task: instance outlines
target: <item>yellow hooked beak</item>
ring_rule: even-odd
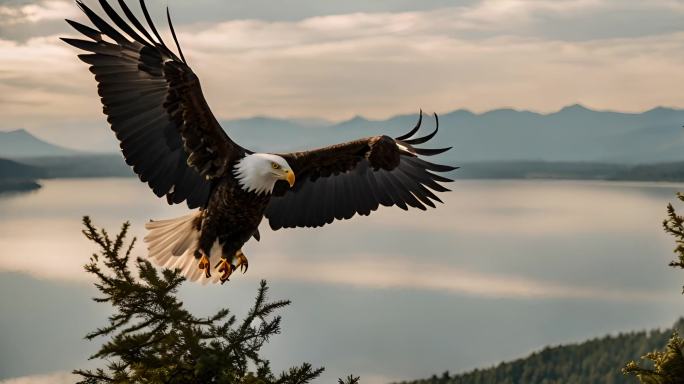
[[[295,183],[295,176],[294,172],[290,170],[286,170],[285,179],[288,182],[290,187],[292,187]]]

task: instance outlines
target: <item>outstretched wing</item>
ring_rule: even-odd
[[[395,205],[405,210],[411,207],[425,210],[426,206],[435,207],[434,201],[442,202],[432,191],[443,192],[449,190],[438,183],[453,181],[435,173],[450,172],[458,168],[429,162],[419,157],[436,155],[451,148],[432,149],[420,148],[414,146],[428,141],[438,133],[438,118],[435,114],[436,129],[426,136],[410,139],[421,127],[422,111],[418,123],[409,133],[393,139],[387,136],[376,136],[311,151],[282,154],[296,174],[296,182],[291,190],[281,183],[276,185],[272,199],[265,213],[272,229],[299,227],[316,227],[331,223],[336,219],[348,219],[357,214],[368,215],[379,207]]]
[[[77,56],[90,66],[90,70],[95,76],[104,111],[112,128],[120,142],[120,147],[128,165],[132,166],[141,181],[146,182],[158,197],[166,195],[169,205],[186,201],[190,208],[205,206],[211,190],[211,179],[227,174],[229,163],[245,154],[245,150],[230,139],[216,120],[205,100],[197,77],[186,63],[179,45],[167,10],[168,21],[180,58],[166,46],[153,23],[143,0],[139,2],[152,35],[134,15],[123,0],[118,1],[129,24],[118,14],[106,0],[98,0],[104,11],[118,30],[100,17],[82,2],[77,0],[79,6],[90,20],[95,29],[70,20],[66,21],[89,40],[62,38],[67,43],[90,53]]]

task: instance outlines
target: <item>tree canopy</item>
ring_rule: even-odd
[[[324,368],[314,368],[307,362],[275,375],[271,370],[269,361],[260,356],[261,349],[273,336],[281,332],[281,317],[276,313],[291,302],[287,300],[268,300],[268,285],[262,280],[253,305],[244,319],[239,320],[227,309],[222,309],[209,317],[197,317],[184,308],[183,302],[177,296],[178,289],[185,280],[178,270],[165,269],[158,271],[146,260],[138,258],[131,262],[131,255],[136,239],[126,242],[130,225],[125,223],[118,234],[112,238],[105,229],[97,229],[86,216],[83,220],[85,236],[99,246],[99,251],[93,254],[84,269],[98,279],[95,284],[101,295],[93,299],[97,302],[110,304],[114,309],[107,325],[87,334],[89,341],[99,337],[109,338],[91,358],[104,361],[106,366],[92,370],[75,369],[74,373],[81,376],[80,384],[123,383],[216,383],[267,384],[305,384],[318,377]],[[339,379],[339,384],[358,384],[358,377],[349,376],[345,380]],[[131,272],[131,263],[137,273]]]

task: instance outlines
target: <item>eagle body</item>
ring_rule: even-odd
[[[238,179],[233,177],[222,177],[213,188],[213,192],[195,227],[200,233],[196,258],[202,253],[209,255],[213,244],[217,241],[223,255],[234,255],[252,236],[259,238],[258,227],[272,198],[284,195],[289,187],[283,180],[276,180],[270,193],[260,193],[254,190],[250,190],[250,185],[242,185]],[[353,150],[343,149],[352,155],[346,159],[338,156],[328,156],[327,161],[334,161],[337,168],[346,169],[353,166],[357,158],[367,158],[378,169],[392,169],[397,166],[400,161],[400,155],[391,148],[397,146],[389,136],[378,136],[348,143],[344,146],[353,148]],[[289,163],[297,164],[301,162],[310,163],[307,152],[297,152],[290,155]],[[242,158],[230,166],[233,170],[232,174],[239,174],[238,165]],[[337,148],[333,147],[326,148],[320,153],[335,154]],[[315,177],[330,177],[330,173],[322,174],[318,173]],[[326,159],[318,158],[317,164],[323,163]],[[329,165],[326,170],[331,171]]]
[[[217,185],[206,206],[202,211],[200,224],[197,228],[200,232],[197,251],[210,255],[214,242],[218,241],[222,255],[234,255],[253,236],[258,233],[258,227],[263,218],[263,214],[270,200],[270,196],[266,194],[258,194],[254,192],[244,190],[234,178],[224,178]]]
[[[211,111],[203,95],[198,76],[189,67],[181,49],[167,8],[167,17],[176,52],[167,46],[155,26],[143,0],[140,3],[147,27],[135,16],[124,0],[118,0],[119,12],[106,0],[98,0],[108,21],[78,0],[78,4],[93,27],[67,19],[70,25],[85,38],[62,38],[65,42],[86,52],[78,55],[94,75],[105,116],[119,142],[124,159],[158,197],[165,197],[169,204],[186,203],[192,213],[172,219],[151,221],[146,224],[148,256],[158,265],[179,268],[188,279],[225,282],[236,267],[248,267],[242,247],[252,237],[259,239],[259,225],[265,217],[271,229],[318,227],[358,215],[369,215],[381,206],[426,210],[441,201],[437,193],[449,191],[441,183],[452,181],[441,174],[458,168],[428,161],[424,158],[445,152],[451,148],[424,148],[419,145],[431,140],[438,132],[439,122],[435,114],[435,130],[425,136],[417,136],[423,117],[422,110],[415,126],[406,134],[396,137],[378,135],[311,150],[286,153],[257,153],[242,147],[230,138]]]

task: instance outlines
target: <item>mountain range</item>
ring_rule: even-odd
[[[465,162],[518,161],[525,160],[559,162],[587,162],[621,164],[639,164],[684,161],[684,110],[659,107],[642,113],[628,113],[592,110],[579,105],[571,105],[554,113],[546,114],[508,109],[500,109],[478,114],[463,109],[440,115],[440,134],[430,143],[437,147],[453,146],[454,150],[447,152],[440,160],[458,164]],[[273,152],[304,149],[382,133],[395,136],[405,133],[416,123],[417,114],[400,115],[384,120],[371,120],[358,116],[344,122],[332,123],[321,120],[293,120],[262,117],[221,121],[222,125],[235,141],[252,150]],[[0,133],[0,158],[16,158],[78,155],[77,151],[53,145],[32,136],[25,129]],[[434,120],[427,114],[423,120],[424,132],[428,132],[434,127]],[[111,135],[112,148],[116,148],[116,139]]]
[[[28,191],[40,188],[40,186],[34,179],[45,177],[45,174],[41,168],[19,163],[11,160],[4,159],[0,159],[0,194],[11,191]]]
[[[50,143],[38,138],[22,128],[8,132],[0,132],[0,158],[17,159],[32,157],[61,156],[68,156],[77,155],[82,152],[75,150],[69,149]]]
[[[457,163],[468,162],[518,161],[525,160],[559,162],[589,162],[623,164],[638,164],[680,161],[684,160],[684,110],[657,108],[641,113],[628,113],[597,111],[574,104],[550,115],[509,109],[500,109],[480,114],[459,110],[440,115],[440,134],[430,143],[437,147],[454,146],[453,150],[444,154],[441,160]],[[369,135],[385,133],[394,136],[404,133],[416,124],[417,114],[411,115],[400,115],[384,120],[369,120],[359,116],[341,123],[319,126],[304,126],[288,120],[261,118],[223,121],[223,126],[236,141],[251,149],[275,151],[299,149],[330,144]],[[423,126],[426,133],[432,129],[434,122],[430,116],[425,116]]]

